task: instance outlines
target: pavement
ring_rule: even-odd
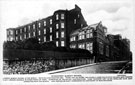
[[[112,62],[104,62],[98,63],[90,64],[79,66],[68,68],[58,70],[47,72],[45,73],[50,74],[60,74],[58,73],[65,74],[108,74],[106,73],[112,74],[110,73],[114,74],[115,72],[115,74],[119,72],[123,67],[124,66],[127,64],[127,61],[114,61]]]

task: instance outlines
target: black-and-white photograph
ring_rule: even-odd
[[[0,0],[0,8],[1,38],[0,43],[1,41],[3,47],[1,49],[2,54],[1,60],[2,58],[2,69],[3,75],[43,75],[48,74],[52,75],[63,74],[109,74],[116,74],[120,75],[133,74],[133,52],[134,48],[133,45],[134,35],[133,37],[134,29],[133,1],[134,0],[85,0],[68,0],[59,0],[54,1],[54,0],[49,1],[45,0],[11,0],[13,1],[7,0]]]

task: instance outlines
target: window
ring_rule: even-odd
[[[13,35],[13,31],[11,29],[10,33],[11,31],[11,35]]]
[[[76,19],[74,19],[74,24],[76,24]]]
[[[46,36],[44,36],[44,42],[46,42]]]
[[[82,49],[85,49],[85,44],[83,42],[82,47]]]
[[[64,38],[64,31],[61,32],[61,37]]]
[[[83,30],[82,35],[82,39],[85,39],[84,33],[85,34]]]
[[[56,45],[58,48],[58,41],[56,41]]]
[[[41,23],[38,23],[39,29],[41,27]]]
[[[86,38],[92,38],[93,36],[92,29],[88,30],[86,32]]]
[[[90,32],[92,32],[92,29],[90,29]]]
[[[82,32],[80,32],[78,36],[79,38],[79,40],[84,39],[85,39],[85,37],[84,33],[85,35],[84,31]]]
[[[29,32],[30,30],[30,26],[28,26]]]
[[[33,29],[35,29],[35,24],[33,24]]]
[[[22,33],[22,29],[20,29],[20,33]]]
[[[86,49],[89,50],[92,54],[93,52],[93,43],[92,42],[88,42],[87,44],[86,42]]]
[[[81,27],[83,27],[83,24],[81,24]]]
[[[46,26],[46,21],[44,21],[44,26]]]
[[[90,38],[94,37],[93,36],[93,33],[90,33]]]
[[[76,39],[76,37],[74,36],[72,37],[71,37],[70,41],[75,41]]]
[[[64,28],[64,23],[61,23],[61,28]]]
[[[35,32],[33,32],[33,36],[35,36]]]
[[[39,35],[41,35],[41,31],[39,29]]]
[[[16,34],[18,34],[18,30],[16,30]]]
[[[79,13],[78,15],[78,19],[80,17]]]
[[[52,27],[50,27],[50,33],[52,33]]]
[[[52,35],[50,35],[50,41],[52,41]]]
[[[57,13],[56,15],[56,20],[60,19],[59,18],[59,15]]]
[[[56,34],[56,38],[60,37],[59,36],[57,31]]]
[[[42,39],[38,38],[39,41],[42,41],[40,40]]]
[[[59,27],[59,24],[56,24],[56,29],[60,28]]]
[[[76,45],[70,45],[71,48],[76,48]]]
[[[85,49],[85,44],[83,43],[81,44],[79,44],[78,48]]]
[[[22,36],[20,34],[20,40],[22,40]]]
[[[18,37],[16,37],[16,40],[18,40]]]
[[[13,41],[13,37],[10,37],[10,41]]]
[[[63,48],[64,44],[64,41],[61,41],[61,45]]]
[[[29,39],[31,36],[29,32],[29,34]]]
[[[61,14],[61,19],[64,19],[64,14]]]
[[[50,19],[50,24],[52,24],[52,19]]]
[[[90,30],[87,30],[86,33],[86,38],[90,38]]]
[[[24,32],[26,32],[26,26],[24,29]]]
[[[83,46],[80,44],[79,43],[78,48],[81,48]]]
[[[44,34],[46,34],[46,29],[44,29]]]
[[[26,34],[24,34],[24,39],[26,39]]]
[[[76,41],[76,37],[74,35],[73,40],[74,41]]]
[[[81,38],[81,34],[80,32],[78,38],[79,36],[79,40],[83,39]]]
[[[73,41],[73,37],[72,38],[71,36],[70,41]]]
[[[86,38],[90,38],[90,34],[88,32],[86,35]]]

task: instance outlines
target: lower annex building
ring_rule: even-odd
[[[104,27],[100,21],[99,23],[93,24],[85,27],[81,29],[78,29],[70,34],[70,47],[72,48],[76,48],[85,49],[89,50],[94,57],[96,57],[96,60],[99,56],[99,58],[105,56],[109,57],[109,44],[106,37],[107,28],[105,26]]]
[[[108,61],[110,61],[115,60],[113,61],[120,60],[130,60],[132,57],[132,52],[130,50],[130,41],[127,39],[122,39],[121,35],[118,34],[118,35],[107,34],[107,29],[106,27],[102,25],[102,22],[98,22],[100,23],[93,24],[74,31],[70,34],[70,48],[74,48],[87,49],[92,55],[95,59],[95,62]]]

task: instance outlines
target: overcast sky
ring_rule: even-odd
[[[108,29],[108,33],[115,34],[121,34],[125,39],[125,37],[129,39],[130,39],[132,46],[133,38],[133,1],[131,0],[82,0],[84,1],[80,0],[45,0],[1,0],[0,3],[0,27],[2,34],[1,36],[3,37],[1,41],[6,40],[6,29],[9,28],[15,27],[29,23],[36,20],[44,18],[48,16],[53,15],[54,11],[58,10],[59,9],[67,9],[69,10],[74,8],[75,4],[76,4],[82,9],[82,13],[88,25],[90,25],[102,21],[103,25],[107,27]]]

